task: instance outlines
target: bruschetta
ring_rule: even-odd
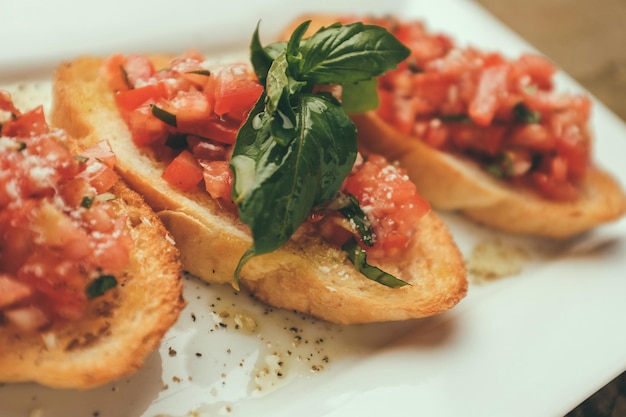
[[[141,367],[146,356],[158,346],[164,334],[174,323],[184,305],[182,290],[182,271],[178,251],[162,223],[141,197],[127,187],[114,171],[115,156],[105,140],[87,148],[80,147],[63,131],[48,125],[41,106],[23,112],[14,107],[11,94],[3,90],[0,94],[1,131],[0,143],[0,382],[36,382],[50,387],[85,389],[95,387],[131,374]]]
[[[482,51],[474,47],[458,47],[448,35],[429,32],[423,22],[391,18],[321,15],[305,15],[285,27],[283,39],[303,20],[312,20],[309,35],[319,28],[361,20],[386,27],[411,50],[410,56],[395,69],[380,77],[378,84],[380,104],[376,110],[351,115],[358,129],[360,146],[371,152],[379,153],[405,167],[421,194],[437,209],[458,211],[482,224],[508,232],[556,238],[567,238],[620,218],[626,211],[626,195],[619,181],[600,167],[593,157],[593,136],[590,124],[591,99],[583,95],[567,94],[556,89],[554,78],[556,67],[542,56],[526,53],[515,59],[506,58],[502,53]]]
[[[87,147],[105,135],[118,156],[117,171],[154,209],[174,237],[185,269],[209,283],[230,283],[247,290],[273,306],[300,311],[331,322],[346,324],[411,319],[441,313],[455,306],[467,293],[466,271],[461,254],[444,223],[417,192],[402,168],[389,164],[385,158],[371,154],[365,160],[358,156],[354,126],[331,93],[304,79],[295,80],[286,55],[320,52],[316,43],[300,44],[297,32],[290,44],[262,48],[256,31],[252,41],[251,63],[217,63],[194,51],[178,56],[115,55],[107,57],[83,56],[59,66],[53,79],[53,122],[81,138]],[[378,67],[399,61],[408,51],[379,28],[359,25],[337,32],[323,33],[341,47],[350,38],[384,46],[371,54]],[[313,60],[299,59],[300,71],[311,71]]]

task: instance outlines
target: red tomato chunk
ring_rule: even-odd
[[[126,218],[116,215],[105,194],[118,179],[112,168],[116,159],[107,143],[100,143],[76,159],[62,144],[63,132],[50,129],[45,120],[42,109],[39,107],[23,114],[13,108],[2,126],[0,138],[0,323],[8,323],[27,331],[45,328],[60,320],[75,320],[81,317],[88,302],[86,287],[101,274],[117,274],[123,271],[129,260],[132,241],[125,227]],[[0,99],[0,109],[9,108],[10,96],[4,94]]]

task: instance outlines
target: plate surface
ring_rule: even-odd
[[[626,368],[626,332],[621,331],[625,317],[626,221],[616,222],[575,240],[557,244],[502,235],[483,229],[451,214],[443,214],[467,259],[478,243],[499,241],[503,247],[525,253],[518,274],[486,283],[472,282],[467,298],[449,312],[433,318],[397,323],[345,327],[326,324],[302,315],[269,308],[226,286],[208,286],[188,276],[184,292],[189,303],[175,327],[168,333],[159,350],[150,355],[144,368],[133,376],[87,392],[53,390],[30,384],[0,386],[0,417],[29,416],[245,416],[378,416],[392,412],[396,416],[432,415],[441,416],[558,416],[566,413]],[[192,47],[211,54],[244,51],[256,25],[260,20],[262,41],[269,42],[288,20],[304,12],[396,14],[423,20],[430,29],[452,35],[457,42],[497,51],[513,57],[532,48],[470,1],[454,0],[432,2],[319,0],[313,3],[269,0],[262,2],[189,0],[176,3],[155,0],[91,2],[25,0],[5,9],[1,30],[7,40],[0,49],[0,84],[42,80],[32,97],[46,101],[50,73],[59,62],[83,54],[105,54],[115,52],[180,52]],[[622,160],[626,152],[626,126],[600,103],[594,102],[593,127],[596,134],[595,158],[626,184],[626,167]],[[563,91],[584,91],[566,75],[559,72],[557,82]]]

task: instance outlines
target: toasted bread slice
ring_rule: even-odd
[[[462,257],[447,229],[434,213],[423,219],[415,241],[406,254],[404,265],[378,265],[413,285],[397,289],[388,288],[369,280],[356,271],[342,251],[327,244],[312,226],[305,225],[279,250],[252,259],[243,267],[241,285],[250,289],[262,300],[276,306],[294,309],[337,323],[353,323],[394,320],[422,317],[446,311],[460,301],[467,293],[466,273]],[[237,217],[220,207],[218,203],[203,191],[181,192],[162,179],[163,166],[133,144],[131,134],[118,114],[113,95],[99,74],[103,59],[96,57],[81,57],[58,67],[54,78],[52,119],[55,124],[82,138],[87,147],[102,135],[107,138],[118,157],[117,169],[130,185],[142,195],[158,214],[177,242],[184,266],[191,273],[210,283],[231,283],[239,259],[252,242],[249,233]],[[155,61],[163,62],[164,57],[155,57]]]
[[[545,199],[528,188],[516,187],[487,173],[470,159],[440,151],[429,146],[420,140],[400,133],[372,112],[360,115],[354,115],[353,119],[358,128],[360,144],[369,151],[382,154],[391,160],[397,160],[404,167],[422,195],[436,208],[443,210],[459,210],[468,217],[481,223],[507,232],[557,238],[567,238],[591,229],[599,225],[618,219],[626,212],[626,196],[620,183],[609,174],[596,166],[591,166],[581,186],[581,195],[577,200],[562,202]]]
[[[626,194],[621,184],[610,174],[595,164],[591,166],[580,187],[580,196],[577,200],[564,202],[546,199],[531,189],[513,185],[489,174],[470,158],[440,151],[428,145],[418,138],[401,133],[378,116],[374,110],[366,113],[351,116],[357,127],[359,143],[365,153],[370,152],[378,153],[393,161],[397,161],[405,168],[421,195],[429,201],[434,208],[442,210],[457,210],[479,223],[511,233],[557,238],[567,238],[589,230],[602,224],[616,220],[626,214]],[[279,39],[285,40],[300,23],[307,20],[311,21],[307,34],[311,35],[319,29],[340,21],[340,17],[329,14],[306,14],[289,23],[281,33]]]
[[[182,270],[177,250],[162,223],[140,196],[130,189],[120,180],[110,190],[117,198],[111,202],[119,212],[128,216],[128,223],[134,243],[130,263],[123,275],[117,277],[118,287],[91,301],[84,316],[76,322],[58,322],[44,332],[23,333],[12,327],[0,325],[0,382],[36,382],[50,387],[88,389],[131,374],[141,367],[146,356],[158,346],[165,333],[176,321],[185,303],[182,296]]]

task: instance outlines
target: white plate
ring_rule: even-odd
[[[142,370],[133,376],[87,392],[47,389],[31,384],[0,386],[0,416],[231,416],[379,416],[384,414],[438,416],[562,416],[626,368],[626,332],[622,331],[625,314],[626,222],[614,223],[578,240],[559,245],[509,237],[484,230],[452,215],[445,215],[462,251],[468,258],[476,243],[495,238],[523,248],[529,255],[519,274],[481,285],[471,284],[469,294],[454,310],[433,318],[399,323],[341,327],[318,322],[302,315],[270,309],[225,286],[207,286],[190,277],[186,282],[187,309]],[[190,47],[217,53],[245,50],[256,23],[260,20],[262,41],[269,42],[286,21],[304,11],[376,13],[392,13],[424,20],[430,28],[451,34],[458,42],[515,55],[533,49],[470,1],[370,1],[318,0],[307,4],[281,0],[216,2],[201,0],[170,2],[161,0],[81,2],[70,0],[14,2],[3,11],[0,84],[42,78],[44,92],[52,70],[60,61],[82,53],[141,52],[181,52]],[[595,157],[625,183],[626,126],[596,101],[592,122],[597,136]],[[557,79],[562,90],[583,91],[562,72]]]

